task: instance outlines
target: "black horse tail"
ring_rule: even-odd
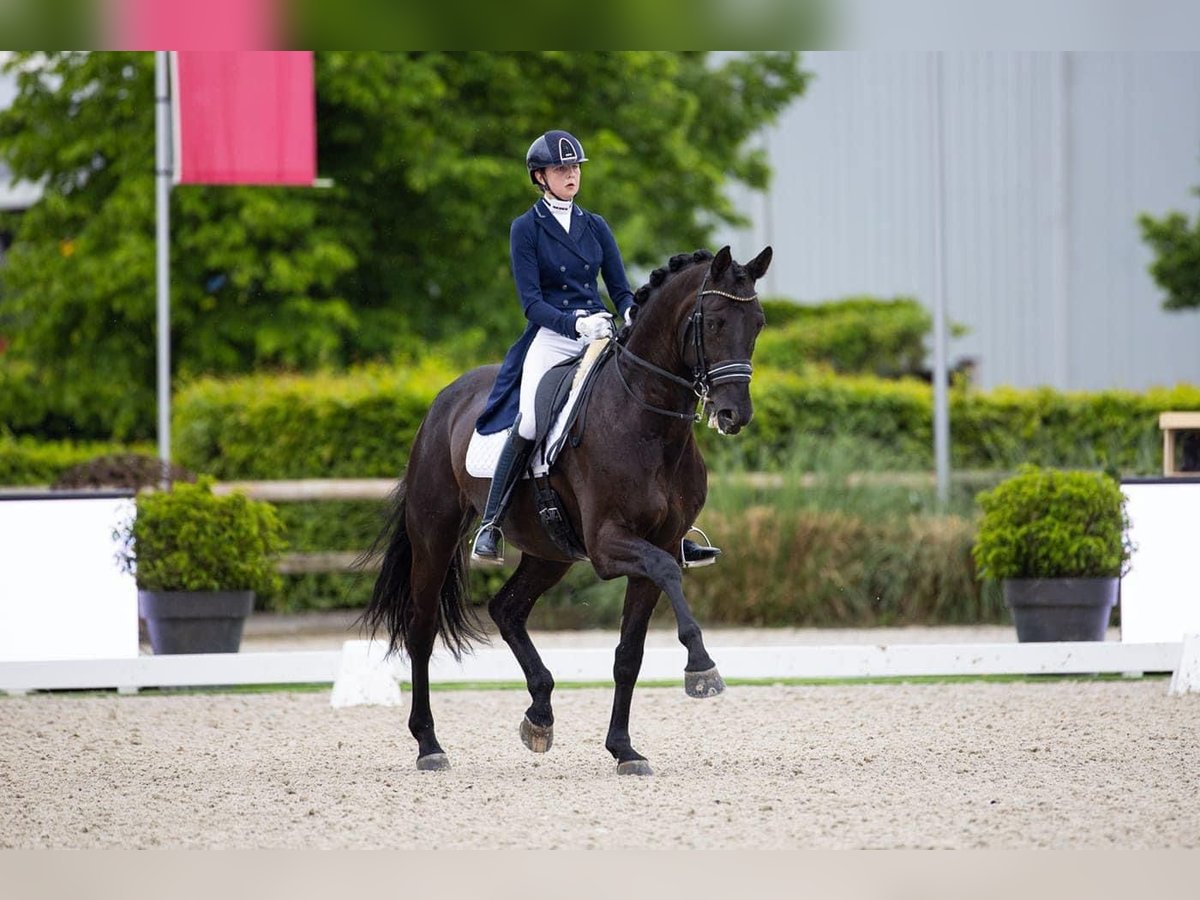
[[[385,526],[373,545],[359,561],[364,564],[378,554],[380,547],[386,544],[381,566],[370,601],[358,621],[372,638],[383,628],[389,636],[388,654],[408,649],[410,633],[415,615],[411,585],[413,550],[407,527],[406,516],[407,503],[405,482],[402,478],[392,496]],[[486,642],[487,638],[474,610],[469,603],[466,550],[463,539],[472,519],[467,518],[456,537],[455,548],[441,591],[439,602],[438,632],[446,648],[459,660],[473,642]]]

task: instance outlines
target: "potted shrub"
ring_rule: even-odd
[[[195,484],[177,483],[168,491],[141,493],[136,500],[136,515],[117,531],[123,548],[119,557],[123,569],[136,577],[140,617],[144,618],[155,654],[237,652],[245,619],[252,610],[256,594],[271,594],[281,586],[275,560],[283,547],[282,524],[270,503],[252,500],[239,493],[219,497],[212,492],[212,478],[204,477]]]
[[[1116,602],[1120,575],[1124,574],[1130,555],[1125,498],[1116,480],[1100,472],[1048,470],[1026,464],[1013,476],[977,497],[983,513],[973,553],[979,578],[1001,580],[1006,604],[1012,611],[1019,641],[1059,641],[1104,640],[1112,608]]]

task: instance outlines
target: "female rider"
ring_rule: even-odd
[[[526,466],[536,432],[534,405],[537,385],[545,372],[560,361],[579,354],[588,342],[613,334],[612,318],[599,296],[596,277],[601,276],[611,298],[628,326],[634,298],[628,285],[621,255],[609,226],[602,217],[574,204],[581,182],[581,164],[588,160],[579,141],[567,131],[551,130],[534,140],[526,155],[526,167],[533,184],[543,196],[530,209],[513,221],[510,231],[510,253],[514,280],[528,323],[522,335],[508,352],[475,430],[484,435],[511,428],[496,467],[471,556],[477,561],[503,563],[501,522],[512,487]],[[688,563],[711,561],[720,551],[684,541],[684,556]]]

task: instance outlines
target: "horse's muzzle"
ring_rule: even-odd
[[[723,385],[717,388],[706,399],[704,411],[709,425],[723,435],[737,435],[753,418],[753,407],[747,385],[743,383],[738,385]]]
[[[741,429],[743,424],[734,410],[726,408],[718,410],[715,417],[717,430],[722,434],[729,435],[736,435]]]

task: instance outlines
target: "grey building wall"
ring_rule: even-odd
[[[807,93],[761,136],[776,173],[766,195],[737,190],[734,198],[755,224],[721,236],[745,259],[770,242],[777,252],[763,290],[809,303],[856,294],[913,295],[930,306],[934,287],[935,150],[934,84],[940,78],[946,305],[948,317],[971,331],[950,343],[949,358],[976,357],[979,384],[1094,389],[1117,387],[1139,390],[1157,384],[1200,383],[1200,312],[1162,312],[1161,293],[1145,270],[1152,256],[1140,237],[1136,215],[1177,209],[1195,216],[1200,204],[1192,188],[1200,183],[1200,53],[1044,52],[805,52],[802,66],[816,75]]]

